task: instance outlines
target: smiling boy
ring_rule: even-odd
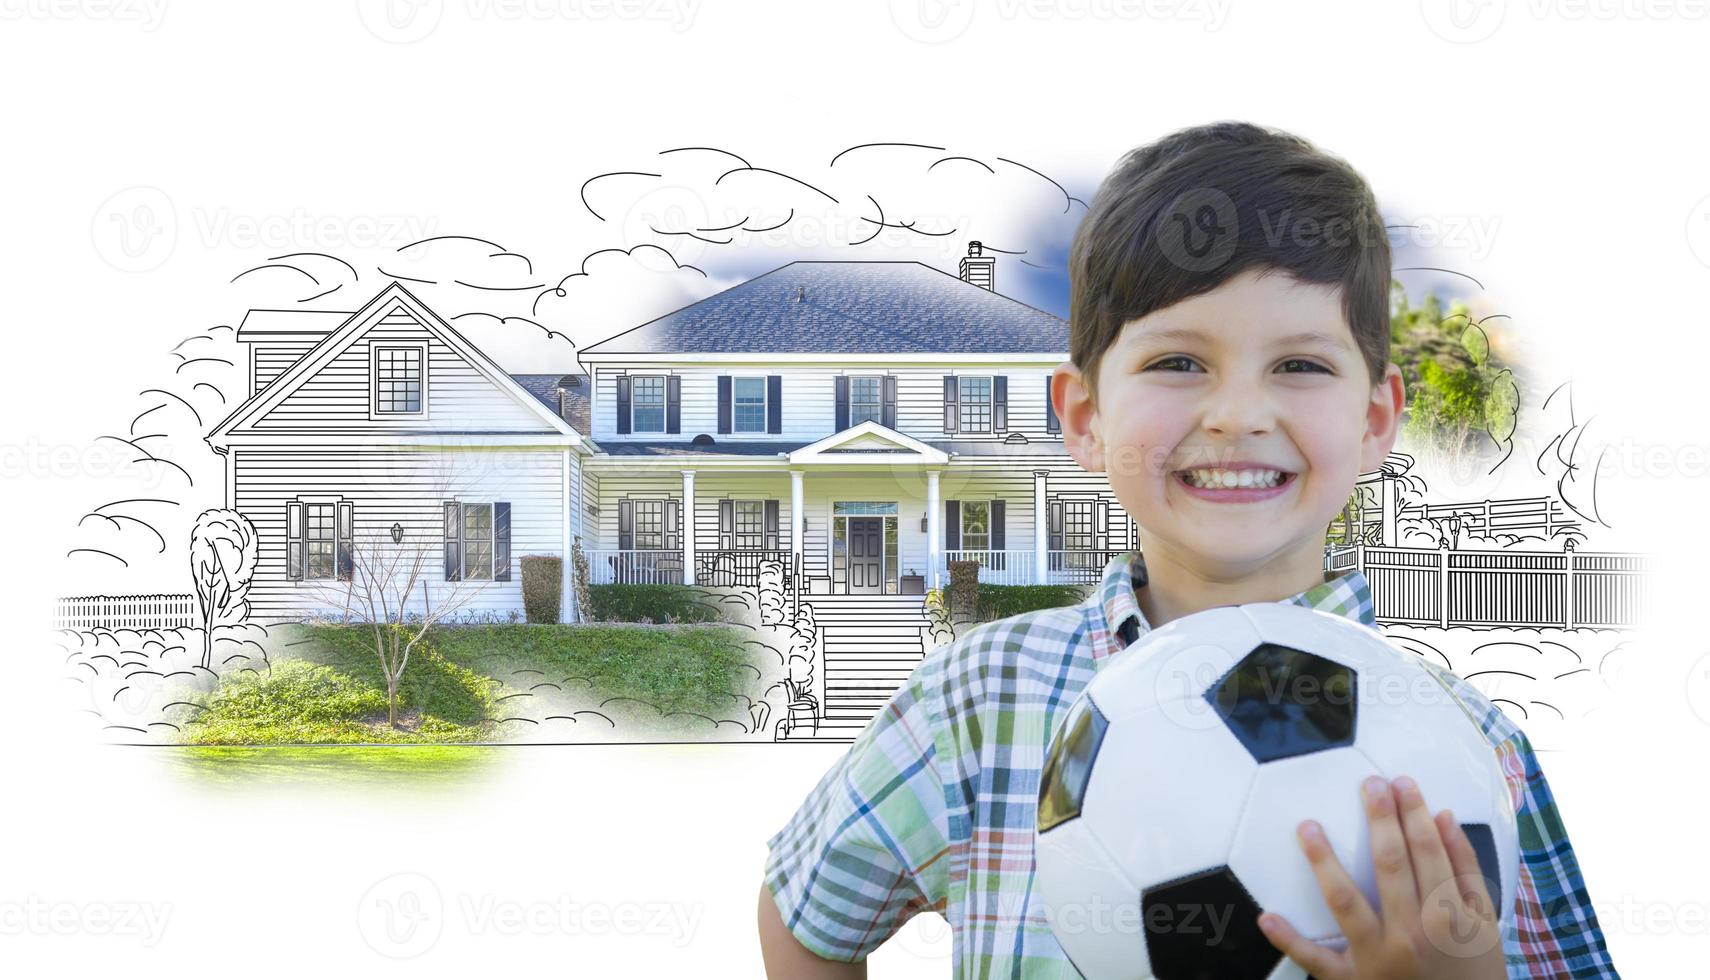
[[[1051,391],[1068,450],[1085,470],[1105,473],[1118,500],[1136,522],[1140,548],[1114,560],[1084,602],[983,624],[928,656],[772,838],[758,905],[763,954],[770,977],[865,976],[864,958],[924,908],[941,912],[953,927],[953,970],[956,977],[1078,977],[1055,938],[1033,887],[1033,840],[1040,772],[1054,728],[1094,673],[1150,629],[1213,606],[1279,600],[1375,624],[1369,587],[1361,571],[1324,572],[1324,529],[1350,496],[1358,475],[1378,469],[1395,442],[1404,398],[1399,368],[1388,361],[1390,258],[1387,236],[1368,185],[1349,165],[1290,135],[1240,122],[1186,129],[1128,153],[1098,189],[1071,247],[1070,361],[1056,369]],[[1400,941],[1419,934],[1420,905],[1389,900],[1441,879],[1464,837],[1439,836],[1424,801],[1406,784],[1367,796],[1373,840],[1409,853],[1380,882],[1383,910],[1351,907],[1337,921],[1371,939],[1340,955],[1303,941],[1285,925],[1267,938],[1327,980],[1374,976],[1616,977],[1554,800],[1526,736],[1478,691],[1445,669],[1427,664],[1480,722],[1509,781],[1518,818],[1522,861],[1514,927],[1481,958]],[[1303,834],[1302,847],[1327,896],[1350,887],[1332,854]],[[1229,922],[1229,929],[1258,930],[1258,922]]]

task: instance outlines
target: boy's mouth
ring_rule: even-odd
[[[1199,467],[1172,472],[1172,477],[1190,488],[1209,491],[1262,491],[1280,488],[1287,485],[1296,476],[1293,472],[1250,465],[1240,465],[1232,467]]]

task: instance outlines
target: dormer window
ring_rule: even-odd
[[[371,411],[375,417],[419,417],[425,414],[427,344],[376,344],[371,346],[373,402]]]

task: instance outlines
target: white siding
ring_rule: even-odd
[[[405,543],[426,549],[427,582],[435,602],[443,601],[454,590],[471,587],[445,581],[442,554],[442,502],[453,497],[470,501],[508,501],[511,506],[511,582],[488,582],[464,609],[473,612],[522,611],[520,557],[532,554],[561,554],[563,454],[558,449],[481,452],[415,452],[392,450],[265,451],[242,447],[233,451],[235,508],[251,520],[258,533],[258,564],[248,597],[254,614],[261,623],[291,618],[334,604],[344,583],[296,583],[286,577],[286,502],[302,495],[338,495],[354,503],[354,532],[362,540],[386,534],[395,521],[405,529]]]
[[[477,371],[471,364],[399,307],[374,325],[249,428],[258,432],[308,428],[347,432],[367,429],[484,432],[553,432],[548,423]],[[426,416],[417,418],[395,417],[371,418],[371,345],[390,341],[428,344]]]
[[[252,394],[260,390],[286,370],[319,342],[318,338],[309,340],[252,342]]]
[[[704,432],[721,441],[813,442],[835,432],[835,375],[892,374],[897,377],[897,430],[924,441],[963,440],[1000,440],[1017,431],[1032,441],[1061,439],[1060,433],[1046,433],[1046,380],[1052,371],[1045,367],[1023,369],[1012,365],[940,365],[923,368],[860,369],[830,364],[821,366],[756,364],[753,368],[721,365],[715,368],[681,365],[658,369],[636,366],[627,368],[595,367],[593,437],[596,442],[647,441],[687,441]],[[673,373],[682,377],[680,434],[646,433],[617,434],[616,378],[621,370],[633,375]],[[946,374],[1003,375],[1008,378],[1008,425],[1004,433],[945,433],[943,429],[943,379]],[[782,376],[782,433],[718,433],[718,375],[744,376]]]

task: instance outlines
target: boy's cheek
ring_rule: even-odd
[[[1106,472],[1112,477],[1132,481],[1167,476],[1168,448],[1123,444],[1106,449]]]

